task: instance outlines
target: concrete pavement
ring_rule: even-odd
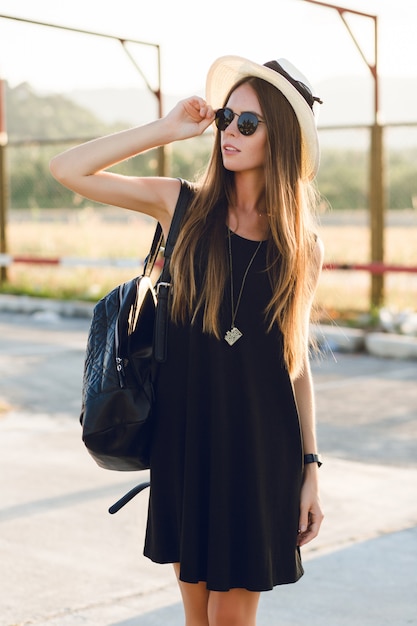
[[[48,626],[146,626],[179,625],[183,623],[179,594],[170,566],[153,565],[141,555],[146,518],[147,492],[140,495],[115,516],[107,514],[107,507],[143,477],[110,472],[97,468],[81,444],[78,424],[69,418],[11,413],[0,421],[1,492],[0,537],[1,566],[0,571],[0,625],[5,626],[33,624]],[[417,623],[417,467],[391,467],[347,461],[327,456],[322,471],[322,495],[326,517],[321,535],[303,551],[306,574],[298,584],[278,588],[262,595],[258,626],[346,626],[400,626]]]
[[[321,324],[312,326],[312,333],[321,348],[351,353],[365,351],[370,354],[379,357],[406,359],[417,359],[417,336],[378,332],[373,332],[341,326],[334,324]],[[23,314],[49,314],[67,317],[91,318],[94,304],[74,301],[65,301],[41,298],[0,294],[0,312]]]
[[[179,593],[170,566],[153,565],[141,555],[146,520],[147,492],[138,496],[115,516],[107,514],[108,506],[143,478],[139,474],[110,472],[98,468],[82,445],[77,417],[80,377],[88,320],[76,322],[41,314],[35,317],[10,315],[0,319],[0,398],[3,402],[0,426],[0,626],[34,625],[51,626],[179,626],[183,621]],[[417,363],[339,353],[335,349],[313,365],[317,394],[320,445],[326,459],[321,471],[322,496],[326,517],[320,537],[302,551],[306,573],[301,582],[262,595],[257,626],[403,626],[417,622]]]

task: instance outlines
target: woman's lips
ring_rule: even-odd
[[[224,144],[223,147],[223,151],[228,154],[238,153],[239,151],[237,148],[230,144]]]

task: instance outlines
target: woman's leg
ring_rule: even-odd
[[[208,615],[208,607],[209,591],[207,590],[206,583],[202,582],[195,584],[187,583],[179,580],[179,576],[180,568],[179,563],[175,563],[174,568],[177,578],[183,602],[185,617],[185,626],[209,626]]]
[[[245,589],[238,588],[225,592],[219,592],[211,591],[209,596],[208,607],[209,626],[256,626],[256,617],[260,594],[259,592],[252,592]]]
[[[260,593],[238,588],[225,592],[208,591],[205,582],[193,583],[187,583],[179,580],[180,565],[175,562],[174,567],[182,597],[185,615],[185,626],[256,626],[256,617]]]

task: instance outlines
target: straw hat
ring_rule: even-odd
[[[313,179],[318,171],[320,153],[317,129],[318,104],[322,101],[313,95],[313,88],[305,76],[286,59],[280,59],[260,65],[244,58],[236,56],[224,56],[216,60],[209,69],[206,84],[206,100],[215,110],[224,106],[226,97],[235,84],[245,77],[258,77],[268,82],[280,90],[292,107],[300,124],[302,139],[302,165],[303,177]]]

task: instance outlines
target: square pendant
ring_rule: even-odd
[[[229,345],[231,346],[235,343],[242,337],[242,333],[241,332],[238,328],[234,326],[231,330],[227,331],[224,338]]]

